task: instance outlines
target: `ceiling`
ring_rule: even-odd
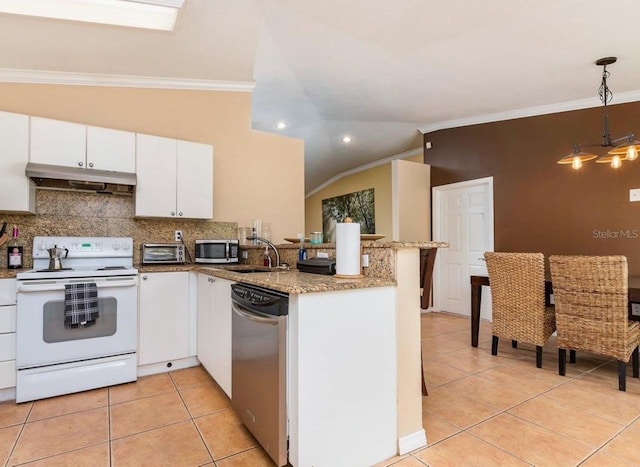
[[[398,0],[393,2],[374,0],[186,0],[174,32],[160,32],[0,14],[0,68],[222,81],[256,82],[253,94],[253,127],[304,139],[306,192],[311,191],[342,172],[420,147],[422,131],[455,125],[493,114],[588,99],[596,106],[601,69],[593,64],[600,57],[615,55],[619,61],[610,67],[609,85],[615,96],[633,95],[640,87],[640,42],[636,27],[640,22],[640,1],[624,0],[604,3],[600,0]],[[274,129],[279,120],[290,125],[284,130]],[[346,133],[353,139],[347,146],[341,139]]]

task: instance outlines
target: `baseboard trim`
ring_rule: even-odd
[[[11,401],[11,400],[15,401],[16,397],[16,390],[15,386],[10,388],[2,389],[0,391],[0,402]]]
[[[200,363],[196,357],[187,357],[189,358],[171,361],[171,367],[167,367],[168,362],[160,362],[160,363],[138,366],[137,371],[138,378],[139,377],[168,372],[176,370],[183,369],[200,365]]]
[[[398,454],[403,455],[407,453],[415,450],[419,448],[427,446],[427,439],[425,430],[423,429],[408,435],[399,438],[398,443]]]

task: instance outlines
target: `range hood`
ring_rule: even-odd
[[[70,167],[35,163],[28,162],[26,166],[25,173],[37,185],[42,187],[61,188],[69,188],[103,192],[109,192],[132,193],[137,181],[135,174],[130,173]]]

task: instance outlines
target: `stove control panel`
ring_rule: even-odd
[[[68,249],[68,258],[89,258],[112,257],[122,257],[127,258],[133,256],[133,239],[129,237],[34,237],[33,244],[33,258],[49,258],[49,249],[54,247]]]

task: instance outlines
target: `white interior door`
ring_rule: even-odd
[[[434,281],[434,310],[443,311],[470,316],[470,275],[488,274],[483,256],[485,251],[493,251],[494,243],[493,208],[493,179],[490,177],[481,179],[441,186],[433,188],[433,238],[450,244],[449,248],[440,249],[436,258]],[[491,319],[491,310],[490,291],[485,287],[482,300],[481,319]]]

